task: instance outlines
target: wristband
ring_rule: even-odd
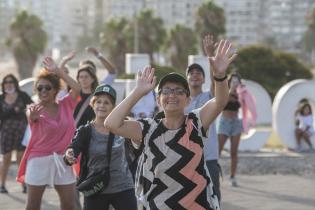
[[[227,75],[226,74],[223,78],[219,78],[215,76],[213,76],[214,80],[218,82],[221,82],[227,79]]]
[[[98,58],[104,57],[103,56],[103,54],[99,52],[96,56]]]

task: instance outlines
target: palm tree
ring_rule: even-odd
[[[217,42],[220,35],[224,35],[226,31],[225,26],[226,21],[224,12],[223,8],[217,6],[212,0],[208,2],[201,5],[198,10],[196,20],[195,27],[200,36],[201,49],[203,49],[202,44],[202,40],[205,35],[210,34],[212,35],[215,42]]]
[[[170,33],[168,38],[165,44],[165,49],[167,53],[168,51],[170,61],[171,61],[173,67],[175,67],[183,71],[187,66],[187,59],[188,55],[192,55],[197,53],[197,39],[194,31],[190,28],[186,27],[182,25],[177,25],[172,29],[171,28]]]
[[[16,61],[21,79],[31,77],[32,73],[37,61],[39,54],[43,52],[47,43],[47,34],[42,28],[43,23],[36,15],[29,14],[25,11],[20,11],[16,16],[12,23],[10,25],[10,37],[7,38],[7,45],[12,48],[13,54]]]
[[[159,52],[159,50],[162,46],[166,37],[166,31],[163,24],[163,20],[161,18],[155,17],[154,18],[153,11],[151,10],[144,10],[136,17],[139,42],[139,53],[145,53],[149,54],[151,63],[154,63],[153,57],[153,53],[155,52]]]
[[[124,72],[125,66],[125,54],[128,53],[132,52],[132,46],[130,46],[130,43],[132,39],[132,31],[129,27],[129,22],[124,18],[120,18],[122,19],[112,19],[105,23],[105,27],[101,33],[100,36],[100,40],[102,48],[109,54],[109,58],[114,64],[118,69],[119,74],[120,73]]]

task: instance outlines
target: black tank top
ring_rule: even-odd
[[[224,108],[224,110],[231,111],[236,111],[236,113],[241,106],[240,102],[238,100],[238,95],[236,94],[230,94],[230,99],[227,104]]]

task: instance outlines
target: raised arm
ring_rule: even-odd
[[[216,51],[214,56],[209,58],[210,65],[212,66],[213,75],[215,87],[215,94],[214,92],[215,98],[207,102],[201,109],[200,113],[202,124],[204,128],[208,128],[209,126],[215,119],[223,109],[227,102],[228,98],[229,90],[227,80],[226,71],[230,63],[235,59],[237,55],[235,53],[231,54],[231,43],[226,40],[221,40]]]
[[[81,91],[79,84],[73,79],[65,72],[59,68],[58,67],[51,57],[45,57],[44,61],[43,62],[44,68],[48,71],[52,72],[56,74],[62,79],[64,80],[67,85],[71,88],[70,93],[70,94],[73,99],[77,99],[80,93],[80,89]]]
[[[62,58],[58,66],[60,69],[66,72],[67,72],[68,68],[67,70],[66,64],[70,61],[75,57],[75,52],[73,51],[71,52]]]
[[[86,50],[88,52],[94,55],[94,56],[98,58],[105,68],[106,69],[107,69],[110,74],[117,74],[116,69],[113,64],[108,61],[103,55],[103,54],[99,52],[96,48],[92,47],[87,47]]]
[[[208,58],[209,57],[213,57],[215,49],[215,44],[212,35],[209,34],[205,36],[203,40],[203,44],[204,50]],[[211,69],[213,68],[210,63],[210,70],[209,68],[210,74],[210,79],[211,83],[210,90],[212,97],[215,97],[215,84],[213,76],[213,71]]]
[[[156,78],[154,75],[154,69],[150,67],[146,67],[143,72],[139,72],[136,82],[136,86],[128,96],[117,106],[113,110],[106,119],[104,124],[107,129],[116,134],[124,137],[129,138],[138,143],[142,140],[142,130],[139,122],[132,120],[125,120],[126,116],[129,114],[131,109],[140,99],[142,97],[154,89],[156,82]]]

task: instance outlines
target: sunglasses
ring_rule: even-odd
[[[12,84],[16,83],[12,80],[8,80],[3,82],[5,84]]]
[[[38,92],[40,92],[44,90],[48,91],[52,90],[52,86],[48,85],[38,85],[40,86],[36,86],[38,87],[36,88]]]
[[[160,94],[167,95],[173,94],[178,95],[182,95],[187,94],[187,90],[182,88],[174,88],[176,89],[168,88],[162,88],[159,92]]]

